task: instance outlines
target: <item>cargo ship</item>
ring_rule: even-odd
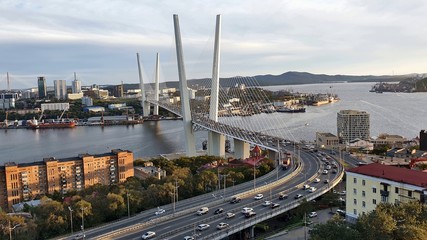
[[[301,113],[306,112],[306,108],[302,107],[281,107],[276,110],[277,112],[292,113]]]
[[[27,121],[27,128],[30,129],[43,129],[62,128],[72,128],[76,126],[76,122],[74,121],[67,120],[48,122],[40,122],[34,119],[33,120]]]

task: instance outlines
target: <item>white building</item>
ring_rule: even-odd
[[[69,103],[44,103],[46,104],[41,104],[41,108],[42,112],[46,110],[60,110],[58,111],[68,110],[69,108]]]
[[[370,140],[370,114],[364,111],[352,110],[341,110],[337,115],[337,135],[343,143],[347,143],[357,138],[364,140]]]
[[[15,108],[15,103],[19,96],[18,93],[12,93],[8,92],[10,93],[1,93],[0,96],[0,109],[6,109]]]
[[[66,99],[67,93],[66,80],[54,80],[54,88],[55,98],[58,99]]]
[[[78,93],[82,92],[81,87],[81,81],[76,79],[74,81],[73,79],[72,86],[72,93]]]
[[[85,96],[85,97],[80,98],[82,99],[82,105],[89,106],[93,106],[93,99],[90,97]]]

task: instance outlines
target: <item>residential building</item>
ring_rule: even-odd
[[[331,133],[320,132],[316,132],[316,145],[318,148],[333,149],[338,149],[339,147],[339,138]]]
[[[387,145],[395,147],[402,147],[407,140],[407,139],[403,137],[398,135],[380,134],[376,139],[372,139],[371,141],[374,145],[375,146]]]
[[[348,221],[353,222],[357,219],[359,215],[367,213],[374,210],[379,203],[389,203],[396,204],[402,202],[417,201],[427,205],[427,173],[393,166],[384,165],[377,163],[373,163],[350,169],[346,173],[346,217]]]
[[[8,109],[15,108],[15,101],[19,99],[19,95],[20,94],[11,92],[7,92],[5,93],[1,93],[0,96],[0,109]]]
[[[66,99],[67,93],[66,80],[55,80],[54,83],[54,88],[55,98],[58,99]]]
[[[119,84],[121,85],[117,85],[113,87],[113,96],[118,98],[122,98],[123,96],[123,84]]]
[[[110,152],[96,155],[82,154],[76,157],[61,159],[57,159],[53,157],[43,159],[43,161],[22,164],[8,163],[0,167],[0,207],[3,209],[11,209],[12,205],[25,201],[34,199],[46,194],[52,194],[56,191],[63,193],[73,190],[78,191],[95,184],[110,185],[125,181],[129,177],[134,176],[133,163],[134,159],[132,151],[116,149]]]
[[[370,114],[364,111],[352,110],[341,110],[337,115],[337,134],[339,138],[342,143],[347,143],[357,138],[364,140],[370,140]]]
[[[43,99],[47,97],[47,88],[46,81],[45,77],[38,77],[38,93],[39,99]]]
[[[81,81],[76,79],[74,81],[73,79],[72,86],[72,93],[80,93],[82,92],[81,87]]]
[[[89,106],[93,106],[93,99],[90,97],[84,96],[86,97],[82,97],[82,105]]]
[[[426,151],[427,151],[427,132],[425,130],[421,130],[420,132],[419,141],[419,150]]]

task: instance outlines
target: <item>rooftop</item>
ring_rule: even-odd
[[[385,165],[376,163],[365,165],[358,167],[350,169],[346,172],[356,173],[373,177],[385,179],[397,182],[400,182],[422,187],[427,187],[427,173],[408,169]]]

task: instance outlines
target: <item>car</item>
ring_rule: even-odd
[[[150,239],[155,237],[156,235],[157,234],[153,231],[149,231],[147,232],[142,235],[142,239]]]
[[[244,207],[242,210],[242,213],[245,214],[249,212],[252,212],[253,210],[253,208]]]
[[[308,215],[309,218],[312,218],[317,216],[317,213],[315,212],[310,212]]]
[[[316,191],[318,189],[314,187],[312,187],[308,189],[308,192],[312,193]]]
[[[346,195],[346,191],[344,191],[346,190],[342,191],[339,193],[337,194],[342,195]]]
[[[327,170],[330,170],[331,168],[330,164],[329,166],[328,164],[326,167]]]
[[[85,234],[81,233],[74,235],[73,240],[80,240],[85,238]]]
[[[254,198],[255,200],[259,200],[263,198],[263,194],[257,194]]]
[[[334,174],[338,173],[336,172],[338,171],[334,169],[332,172]]]
[[[273,203],[269,206],[273,209],[280,206],[281,205],[277,203]]]
[[[336,213],[342,216],[345,216],[346,214],[346,212],[344,210],[338,209],[337,208]]]
[[[159,215],[165,213],[165,210],[160,208],[159,207],[155,213],[155,215]]]
[[[320,179],[319,178],[315,178],[314,181],[314,183],[319,183],[320,181]]]
[[[282,193],[279,194],[279,199],[282,200],[289,198],[288,197],[288,195],[282,192]]]
[[[329,182],[329,179],[325,179],[324,182],[326,184],[330,183]]]
[[[322,174],[327,175],[328,174],[328,170],[323,170]]]
[[[306,183],[303,187],[303,190],[306,190],[310,188],[311,187],[307,184]]]
[[[242,199],[236,196],[232,197],[232,198],[230,202],[231,203],[239,203],[241,200]]]
[[[297,194],[297,196],[296,194],[294,198],[297,199],[302,198],[304,196],[301,194]]]
[[[272,202],[267,200],[265,202],[264,200],[263,206],[268,206],[272,204]]]
[[[217,225],[217,229],[219,230],[229,227],[229,224],[222,222]]]
[[[306,220],[306,225],[310,225],[314,223],[313,222],[309,220],[307,222]]]
[[[223,212],[225,210],[223,208],[219,208],[215,210],[214,213],[215,214],[219,214]]]
[[[226,219],[229,219],[235,217],[235,214],[231,212],[227,212],[226,215]]]
[[[207,207],[203,207],[201,208],[197,211],[197,215],[201,215],[205,214],[209,212],[209,208]]]
[[[202,231],[207,229],[211,226],[208,224],[201,224],[197,226],[197,230]]]
[[[196,239],[192,236],[186,236],[185,235],[184,240],[194,240]]]
[[[245,213],[245,217],[248,218],[252,217],[256,215],[256,212],[252,211],[250,212]]]

